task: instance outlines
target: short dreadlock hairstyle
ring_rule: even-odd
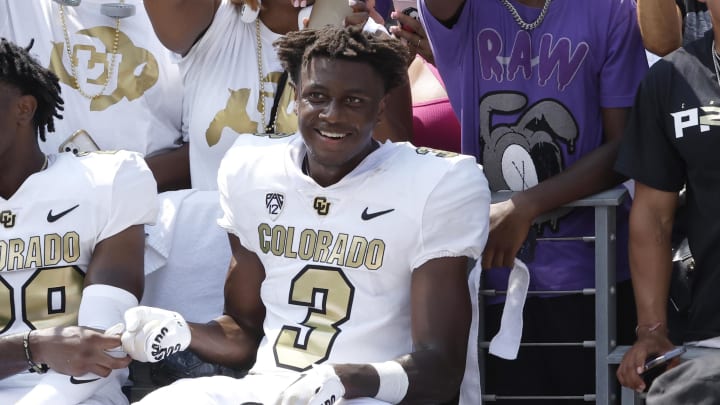
[[[27,48],[23,48],[3,38],[0,38],[0,82],[6,83],[19,89],[23,95],[32,95],[37,101],[37,108],[33,117],[33,122],[40,140],[45,141],[46,130],[54,133],[54,118],[63,118],[60,113],[63,109],[63,100],[60,95],[61,90],[58,78],[55,74],[40,65],[29,53],[35,40],[31,40]]]
[[[290,32],[273,43],[284,69],[288,72],[293,83],[298,84],[300,79],[301,69],[307,66],[313,57],[324,57],[369,63],[379,74],[384,79],[384,86],[386,93],[392,89],[407,83],[407,70],[411,56],[407,47],[400,41],[383,34],[375,34],[362,31],[359,27],[352,27],[343,28],[330,25],[316,29],[307,29]]]

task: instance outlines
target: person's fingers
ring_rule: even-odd
[[[345,18],[345,26],[364,25],[368,19],[370,15],[366,12],[356,12]]]
[[[416,19],[403,13],[399,12],[392,12],[391,17],[397,21],[404,30],[410,31],[419,35],[424,38],[426,36],[425,31],[421,23]]]
[[[492,248],[488,249],[487,246],[482,255],[482,269],[486,270],[492,268],[492,264],[495,251]]]
[[[293,7],[298,8],[303,8],[307,6],[307,1],[305,0],[289,0],[290,3]]]
[[[354,12],[368,12],[369,10],[367,3],[363,0],[348,0],[348,5],[352,8]]]

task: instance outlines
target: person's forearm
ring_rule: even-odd
[[[644,207],[633,207],[630,219],[630,265],[636,303],[638,320],[638,325],[651,327],[659,323],[666,327],[666,312],[671,270],[671,243],[672,217],[663,219]]]
[[[586,155],[562,172],[524,191],[516,193],[511,199],[531,213],[533,218],[543,213],[553,210],[573,201],[602,191],[620,184],[625,179],[615,172],[612,167],[621,141],[617,139],[604,144],[592,152]]]
[[[379,141],[383,142],[388,139],[394,142],[407,141],[412,141],[413,133],[413,123],[412,106],[410,88],[409,84],[394,89],[387,95],[385,108],[379,122],[376,126],[374,131],[373,138]]]
[[[144,5],[156,34],[165,47],[182,55],[186,54],[211,23],[220,0],[145,0]]]
[[[456,394],[463,378],[464,366],[464,355],[460,361],[453,362],[436,350],[422,350],[407,355],[395,360],[405,369],[409,381],[408,390],[402,402],[406,404],[419,403],[442,403],[451,400]],[[379,377],[374,367],[368,364],[335,364],[334,367],[346,390],[344,397],[348,399],[363,397],[376,397],[379,387]]]
[[[188,349],[192,351],[205,361],[219,364],[234,368],[249,367],[254,362],[257,350],[261,337],[256,333],[249,333],[243,329],[227,315],[224,315],[206,324],[189,323],[192,335],[191,343]]]
[[[190,188],[189,146],[186,142],[184,145],[174,150],[147,158],[146,161],[155,178],[158,188],[158,192]]]
[[[0,337],[0,379],[3,379],[29,369],[29,366],[25,356],[23,345],[23,334],[13,334],[15,335],[4,336]]]
[[[680,10],[674,0],[637,0],[637,7],[638,20],[644,45],[649,51],[660,56],[663,56],[682,46],[682,18]]]
[[[465,3],[466,0],[419,0],[421,1],[425,1],[428,9],[435,19],[441,22],[447,22],[456,16]]]

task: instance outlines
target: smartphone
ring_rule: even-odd
[[[665,371],[667,370],[670,361],[680,356],[686,352],[685,346],[681,346],[659,355],[650,355],[646,360],[643,368],[643,372],[641,375],[645,383],[646,391],[647,391],[654,380],[656,378]]]
[[[417,5],[417,1],[407,0],[394,0],[393,4],[395,12],[402,13],[415,19],[415,20],[419,20],[419,13],[416,7]],[[405,30],[411,32],[415,32],[410,28],[403,25],[398,22],[401,28]]]
[[[84,129],[80,129],[76,131],[58,147],[58,152],[70,152],[76,155],[85,152],[91,152],[101,150],[89,134]]]
[[[308,28],[318,28],[327,25],[343,26],[345,17],[350,16],[353,12],[352,8],[348,5],[348,0],[316,0],[312,8],[308,23]]]

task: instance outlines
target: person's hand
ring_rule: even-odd
[[[647,388],[641,374],[644,372],[643,366],[649,355],[664,353],[674,348],[674,346],[667,337],[666,331],[657,331],[641,333],[635,343],[625,354],[616,374],[621,385],[632,389],[638,392],[642,392]]]
[[[345,388],[331,365],[314,365],[313,368],[303,373],[281,393],[273,405],[331,405],[339,400],[345,393]]]
[[[482,268],[487,269],[497,267],[512,267],[516,256],[523,242],[527,236],[533,219],[533,215],[528,210],[516,205],[516,200],[510,199],[505,201],[490,205],[490,214],[489,237],[482,255]]]
[[[117,357],[117,349],[121,344],[120,336],[116,334],[107,334],[90,328],[75,326],[40,329],[32,332],[30,339],[30,347],[33,360],[37,363],[42,363],[59,373],[74,376],[80,376],[90,372],[105,378],[113,370],[127,367],[132,359],[126,355]]]
[[[345,26],[351,26],[353,25],[364,26],[370,17],[371,10],[374,11],[370,6],[367,1],[363,0],[353,0],[348,2],[353,10],[352,14],[346,17],[344,22]]]
[[[431,64],[435,65],[434,56],[425,30],[420,21],[399,11],[394,11],[390,14],[393,19],[397,20],[399,25],[391,26],[390,31],[394,36],[406,42],[411,51],[418,54]]]
[[[125,331],[122,335],[122,347],[133,359],[143,362],[157,362],[177,352],[184,350],[189,346],[191,339],[191,332],[184,318],[176,312],[145,306],[138,306],[127,310],[124,315],[125,323]]]

